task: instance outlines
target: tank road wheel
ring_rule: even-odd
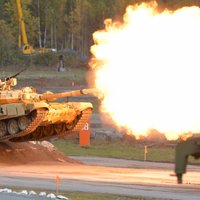
[[[50,136],[54,134],[54,128],[52,124],[45,126],[43,129],[44,132],[42,133],[46,136]]]
[[[23,131],[24,130],[26,129],[31,122],[31,118],[26,116],[23,116],[18,119],[18,123],[19,129]]]
[[[65,130],[65,124],[63,123],[59,123],[61,124],[55,124],[54,127],[56,133],[58,134],[62,134]]]
[[[27,124],[28,125],[30,125],[32,121],[32,118],[30,116],[26,116]]]
[[[67,130],[72,130],[76,125],[79,119],[77,118],[75,118],[72,122],[68,123],[65,124],[67,125],[65,125]]]
[[[13,119],[10,119],[8,122],[7,126],[8,132],[8,133],[12,135],[17,133],[19,130],[19,129],[18,125],[17,120]]]
[[[6,123],[4,121],[0,121],[0,137],[4,136],[5,134],[6,136],[7,130]]]
[[[36,118],[37,114],[37,111],[35,110],[31,112],[31,121],[32,121]]]
[[[72,130],[74,126],[73,122],[69,123],[68,123],[65,125],[67,130]]]

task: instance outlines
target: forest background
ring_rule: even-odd
[[[31,56],[24,56],[18,48],[19,25],[18,21],[16,4],[15,0],[0,0],[0,67],[21,65],[50,66],[55,66],[56,63],[60,54],[64,54],[65,65],[72,67],[83,66],[87,66],[87,62],[90,57],[90,47],[93,43],[92,34],[96,31],[104,28],[104,20],[107,18],[111,18],[115,21],[123,21],[123,15],[127,6],[143,2],[149,2],[149,0],[21,0],[25,24],[29,43],[34,47],[40,48],[42,47],[56,49],[56,53],[51,52],[44,54],[39,54]],[[168,8],[169,9],[174,10],[183,6],[200,6],[200,0],[157,0],[160,9]]]

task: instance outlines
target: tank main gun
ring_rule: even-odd
[[[66,92],[56,93],[46,93],[39,95],[39,100],[45,100],[47,101],[56,99],[61,98],[76,96],[91,94],[93,94],[93,95],[97,93],[97,90],[94,88],[89,88],[91,89],[87,89],[75,90]]]
[[[0,83],[1,91],[2,89],[0,96],[0,104],[15,103],[27,103],[43,101],[53,101],[57,99],[62,98],[68,97],[85,95],[89,94],[93,94],[93,95],[97,94],[98,91],[95,89],[94,88],[88,89],[75,90],[64,92],[56,93],[48,92],[41,94],[37,93],[35,88],[31,87],[26,87],[19,90],[13,90],[9,87],[16,85],[16,79],[14,78],[12,78],[7,81]]]

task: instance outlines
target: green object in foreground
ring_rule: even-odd
[[[200,138],[195,138],[179,143],[176,148],[175,159],[175,172],[177,177],[177,181],[180,185],[182,182],[182,177],[185,172],[186,174],[186,169],[189,155],[193,156],[196,159],[200,158]]]

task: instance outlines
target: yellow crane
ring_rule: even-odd
[[[54,52],[55,50],[56,49],[42,48],[38,48],[36,49],[31,46],[28,42],[28,40],[26,30],[23,14],[22,10],[21,1],[22,0],[16,0],[17,10],[18,15],[18,19],[20,27],[19,35],[18,40],[18,46],[22,51],[23,54],[27,54],[40,53],[46,53],[51,51]]]
[[[32,46],[28,43],[28,39],[27,37],[25,23],[24,21],[22,9],[21,2],[20,0],[16,0],[17,9],[19,25],[20,25],[20,30],[18,40],[18,47],[23,50],[21,51],[25,54],[30,54],[35,53],[35,51]]]

